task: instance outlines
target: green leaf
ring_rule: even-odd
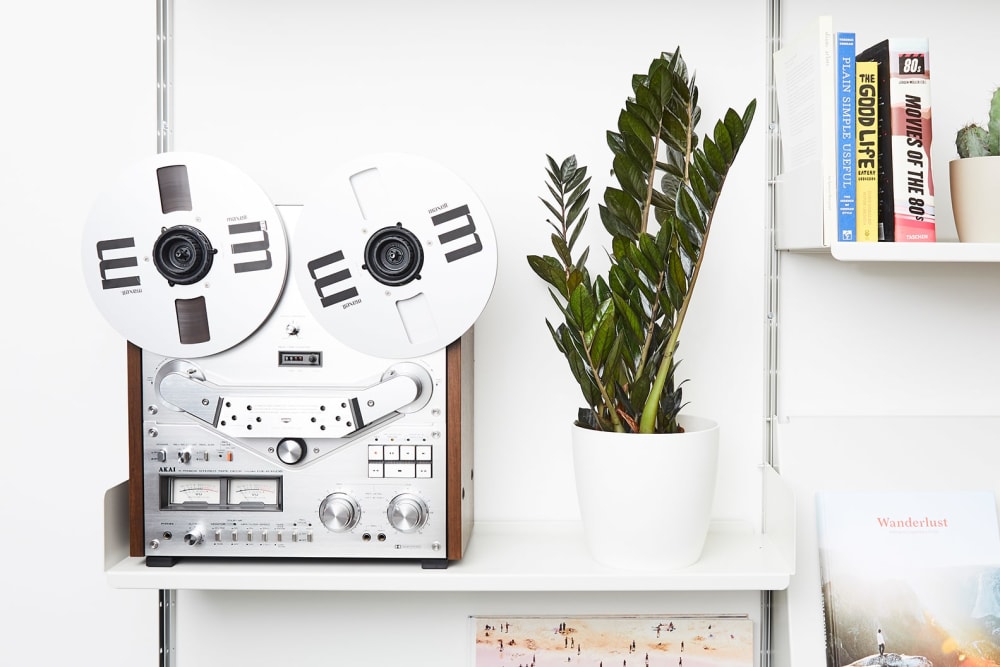
[[[629,231],[625,234],[634,239],[641,227],[641,209],[634,199],[623,191],[609,186],[605,191],[604,199],[607,210]],[[610,229],[607,230],[616,236],[622,232]]]
[[[554,175],[561,172],[559,165],[550,155],[546,155],[548,166],[547,170],[550,180],[554,182],[558,182],[559,178]]]
[[[620,154],[613,159],[613,171],[623,190],[637,200],[641,201],[645,200],[648,179],[640,166],[630,155]]]
[[[624,221],[617,216],[606,206],[600,204],[599,211],[601,218],[606,230],[615,238],[629,238],[635,236],[636,232],[631,229],[631,223]]]
[[[586,179],[584,183],[571,193],[567,201],[568,207],[567,220],[571,222],[576,220],[585,209],[589,199],[590,192],[588,188],[590,179]]]
[[[653,153],[653,141],[650,134],[650,130],[641,119],[631,114],[626,110],[622,110],[619,115],[618,128],[623,137],[633,137],[639,140],[645,148],[648,155]]]
[[[677,210],[678,216],[682,221],[694,225],[699,232],[704,233],[707,216],[699,205],[688,187],[681,187],[677,194]]]
[[[569,248],[572,249],[585,225],[589,211],[584,210],[581,215],[572,232],[569,241]],[[585,255],[589,253],[589,247],[583,251]],[[579,259],[576,265],[580,265]],[[585,261],[585,256],[582,260]]]
[[[615,311],[613,307],[607,310],[598,321],[598,322],[591,346],[591,356],[599,366],[606,366],[607,356],[615,337]]]
[[[528,255],[527,260],[529,265],[538,276],[551,285],[561,294],[566,298],[569,294],[566,289],[566,280],[565,271],[556,258],[549,256]]]
[[[669,288],[667,291],[670,298],[670,304],[674,310],[678,310],[682,305],[684,296],[687,292],[687,278],[680,257],[675,253],[669,257],[668,266],[668,282]]]
[[[694,165],[705,181],[706,186],[711,193],[711,200],[712,204],[709,208],[714,207],[715,200],[721,187],[722,182],[715,170],[709,162],[702,151],[698,151],[693,154]]]
[[[741,146],[746,135],[747,128],[744,124],[740,116],[731,108],[724,114],[724,123],[731,137],[734,151],[738,151],[739,147]]]
[[[639,237],[639,249],[648,262],[652,264],[656,269],[657,274],[661,273],[666,263],[663,255],[657,245],[654,236],[647,233]]]
[[[718,174],[724,174],[727,169],[727,163],[722,154],[712,141],[706,139],[702,147],[706,158],[714,171]]]
[[[641,341],[645,335],[644,328],[642,321],[636,313],[628,299],[624,298],[619,292],[614,295],[616,310],[619,316],[619,321],[625,325],[625,329],[636,341]]]
[[[630,245],[628,258],[646,277],[651,285],[659,283],[660,271],[659,267],[642,252],[639,246]],[[644,238],[648,238],[648,234],[644,234],[639,237],[640,244]]]
[[[564,238],[557,234],[551,234],[551,240],[552,244],[555,249],[564,268],[573,264],[569,249]]]
[[[569,309],[573,316],[580,330],[585,332],[590,330],[594,323],[597,306],[591,293],[587,290],[585,285],[580,284],[571,292],[569,302]]]
[[[546,324],[554,341],[556,346],[565,356],[566,350],[563,345],[561,337],[553,327],[551,323],[546,319]],[[559,326],[565,326],[564,324]]]
[[[635,89],[636,99],[636,103],[643,111],[646,115],[645,120],[652,134],[657,133],[663,111],[663,107],[657,95],[648,87],[649,81],[646,84]]]
[[[607,131],[606,134],[607,142],[612,151],[616,155],[625,151],[625,147],[624,140],[621,134],[611,131]]]
[[[752,99],[748,104],[744,112],[741,120],[745,129],[745,134],[748,133],[755,113],[757,103],[756,99]]]
[[[715,124],[714,135],[715,143],[727,165],[726,171],[733,160],[735,156],[734,149],[734,143],[726,125],[720,121]]]
[[[540,198],[543,203],[553,215],[561,223],[563,222],[561,212],[557,209],[548,201],[544,199]]]
[[[564,160],[559,169],[560,178],[560,182],[566,183],[572,180],[577,167],[577,161],[575,155],[571,155]]]

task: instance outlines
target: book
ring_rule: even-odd
[[[855,127],[855,32],[838,32],[836,38],[837,60],[836,104],[837,122],[836,146],[837,182],[837,241],[842,242],[855,242],[857,237],[856,230]]]
[[[833,139],[837,133],[835,96],[837,77],[835,59],[835,36],[831,15],[818,17],[774,52],[773,59],[776,98],[781,130],[782,172],[778,179],[794,192],[808,189],[810,203],[818,200],[820,207],[818,211],[822,221],[820,243],[827,247],[837,238],[836,144]],[[811,234],[798,234],[796,229],[778,229],[780,247],[808,247],[814,243]],[[819,180],[820,186],[814,198],[813,186]],[[810,210],[808,214],[811,219],[814,213]]]
[[[877,242],[879,238],[878,228],[879,212],[878,153],[878,90],[877,63],[860,61],[856,63],[855,116],[856,145],[855,150],[855,204],[856,238],[857,242]]]
[[[620,665],[655,666],[691,665],[705,667],[754,667],[754,622],[745,615],[710,614],[685,615],[668,615],[562,616],[471,616],[469,621],[474,655],[470,663],[476,667],[549,667],[576,665],[616,667]]]
[[[933,178],[931,169],[932,117],[930,68],[928,40],[924,38],[889,38],[857,53],[857,62],[870,61],[878,64],[879,106],[880,241],[927,242],[936,240]]]
[[[1000,657],[1000,541],[995,496],[989,491],[861,491],[817,492],[816,502],[819,561],[826,629],[827,666],[860,665],[954,666],[963,665],[995,665]]]

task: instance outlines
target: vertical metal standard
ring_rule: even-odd
[[[172,590],[159,590],[159,639],[160,643],[158,667],[175,667],[176,663],[175,659],[176,649],[175,635],[176,615],[176,592]]]
[[[778,326],[780,255],[776,248],[775,226],[776,210],[776,196],[775,185],[781,166],[780,141],[773,64],[773,55],[780,48],[781,30],[781,0],[767,0],[767,61],[766,65],[768,102],[767,151],[768,196],[767,203],[767,254],[766,299],[767,319],[765,357],[765,411],[764,458],[768,464],[775,465],[774,436],[774,425],[778,415],[777,394],[778,370]]]
[[[774,435],[778,411],[777,400],[778,360],[778,301],[780,253],[776,250],[775,233],[776,201],[775,184],[780,168],[780,145],[773,63],[773,54],[780,48],[781,32],[781,0],[766,0],[766,63],[765,67],[767,84],[767,162],[768,186],[766,239],[767,267],[766,276],[766,322],[765,345],[765,390],[763,456],[766,463],[777,469],[775,458]],[[772,662],[773,591],[762,591],[760,603],[761,625],[760,667],[769,667]],[[762,530],[766,531],[767,516],[765,511],[762,517]]]
[[[172,91],[173,87],[173,4],[172,0],[156,0],[157,24],[157,153],[172,151],[173,131],[172,127],[173,113]]]
[[[173,68],[172,56],[173,40],[173,0],[156,0],[157,97],[157,153],[163,153],[172,150],[172,129],[173,109],[172,102]],[[176,667],[176,591],[161,589],[159,593],[159,667]]]

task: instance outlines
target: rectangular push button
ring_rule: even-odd
[[[416,474],[415,468],[415,464],[411,463],[392,463],[394,464],[385,463],[384,476],[387,478],[414,478]]]

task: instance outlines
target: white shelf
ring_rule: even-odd
[[[143,558],[127,557],[127,492],[124,484],[107,491],[105,502],[105,570],[111,587],[127,589],[406,591],[439,592],[500,591],[668,591],[779,590],[787,588],[794,568],[795,539],[794,500],[790,490],[771,468],[765,470],[769,531],[763,535],[744,522],[718,522],[713,524],[701,560],[685,569],[660,572],[637,572],[617,570],[593,562],[587,551],[579,522],[530,522],[477,521],[465,557],[443,570],[423,570],[416,561],[264,560],[181,560],[171,568],[147,568]]]
[[[841,261],[906,262],[1000,262],[1000,244],[988,243],[965,243],[940,241],[932,243],[835,243],[831,245],[830,250],[833,257]]]

